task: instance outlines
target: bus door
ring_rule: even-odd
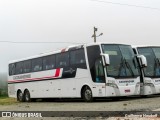
[[[96,60],[95,63],[95,83],[99,86],[98,90],[99,88],[98,92],[98,96],[105,96],[106,93],[104,92],[106,92],[105,81],[104,66],[103,65],[102,58],[100,58]]]

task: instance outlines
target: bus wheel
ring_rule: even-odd
[[[27,102],[31,102],[30,94],[29,90],[25,90],[24,95],[24,101]]]
[[[17,101],[22,102],[24,102],[24,98],[23,94],[21,90],[20,89],[17,93]]]
[[[93,101],[92,92],[91,90],[87,85],[83,90],[82,96],[84,100],[84,101],[89,102]]]
[[[112,101],[116,101],[120,100],[120,97],[112,97],[112,99],[111,97]]]
[[[147,98],[149,96],[145,95],[141,95],[141,98]]]

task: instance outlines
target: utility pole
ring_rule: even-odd
[[[103,35],[103,33],[101,33],[97,36],[96,35],[97,30],[98,32],[98,28],[94,27],[94,34],[92,36],[94,39],[95,44],[96,42],[96,37],[100,37],[99,36]]]
[[[95,44],[96,42],[96,31],[98,30],[95,26],[94,29],[94,33],[93,35],[94,39]]]

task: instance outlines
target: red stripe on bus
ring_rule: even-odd
[[[56,69],[55,77],[59,77],[60,73],[60,68]]]
[[[31,81],[44,80],[48,78],[58,78],[53,76],[52,77],[48,77],[38,78],[29,79],[17,80],[10,80],[7,82],[11,83],[15,82],[14,83],[20,82]]]
[[[47,77],[37,78],[28,78],[20,80],[11,80],[7,81],[10,83],[11,82],[21,82],[30,81],[43,80],[49,78],[55,78],[60,77],[60,68],[58,68],[58,70],[57,68],[54,76],[47,76],[49,77],[45,76]]]

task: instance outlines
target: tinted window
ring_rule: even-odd
[[[153,50],[150,48],[138,48],[139,55],[140,54],[141,54],[145,56],[147,60],[147,67],[146,67],[142,70],[144,70],[144,75],[147,77],[153,77],[155,72],[154,69],[155,71],[155,56]]]
[[[35,58],[37,59],[33,59],[32,62],[32,71],[34,72],[43,70],[42,69],[42,58]]]
[[[100,58],[101,59],[97,59],[95,63],[95,67],[96,81],[94,82],[100,82],[101,83],[105,82],[104,68],[102,63],[102,59]]]
[[[96,79],[95,71],[96,73],[95,68],[95,61],[102,56],[100,56],[100,48],[97,44],[96,46],[91,46],[87,47],[87,52],[89,64],[91,74],[93,82],[94,81],[95,83]]]
[[[13,63],[14,64],[9,64],[9,75],[14,75],[15,73],[15,64]]]
[[[85,59],[84,49],[78,49],[80,50],[71,51],[70,54],[70,63],[71,65],[80,64],[84,64],[86,62]]]
[[[22,74],[23,72],[23,62],[20,62],[16,63],[16,74]]]
[[[24,73],[28,73],[31,72],[31,60],[26,60],[25,62],[24,60],[23,67],[23,71]]]
[[[106,68],[108,77],[109,76],[110,77],[119,77],[117,78],[124,77],[137,77],[139,74],[138,70],[137,67],[138,69],[138,64],[133,51],[131,47],[132,46],[127,45],[109,44],[103,44],[102,47],[102,49],[105,54],[109,54],[110,62],[110,66],[109,64]]]
[[[102,45],[102,49],[105,54],[109,54],[110,64],[111,65],[107,66],[107,73],[109,74],[106,74],[110,77],[112,77],[115,76],[113,77],[119,76],[121,70],[120,69],[121,62],[122,56],[118,45]]]
[[[160,58],[160,48],[152,48],[155,54],[156,58]]]
[[[49,56],[47,56],[43,58],[43,69],[45,70],[49,70],[55,68],[55,56],[53,55]]]
[[[66,53],[57,54],[56,57],[56,64],[57,66],[55,67],[59,68],[69,66],[69,56],[68,52],[64,52]]]

